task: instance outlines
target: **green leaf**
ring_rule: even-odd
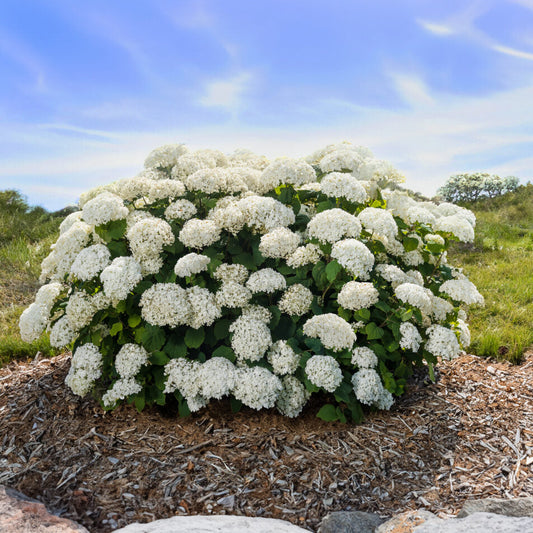
[[[151,354],[149,359],[152,364],[156,365],[163,366],[170,361],[169,357],[162,351],[156,351]]]
[[[281,316],[281,312],[277,306],[270,306],[269,309],[272,315],[269,325],[272,330],[274,328],[279,324]]]
[[[385,302],[383,301],[378,301],[374,306],[382,311],[386,313],[390,312],[392,308]]]
[[[336,410],[337,416],[339,421],[344,424],[347,422],[346,416],[345,415],[341,407],[337,405]]]
[[[333,207],[333,203],[331,201],[327,200],[328,201],[319,202],[316,207],[317,211],[317,213],[327,210]]]
[[[342,266],[334,259],[334,260],[330,261],[325,268],[325,270],[326,276],[329,282],[331,282],[335,280],[338,275],[342,270]]]
[[[349,384],[343,381],[340,385],[335,392],[335,399],[339,402],[343,402],[347,404],[351,402],[351,396],[353,392],[353,387]]]
[[[221,319],[216,322],[214,328],[214,335],[217,340],[226,339],[229,335],[229,326],[231,325],[231,321],[227,319]]]
[[[320,340],[315,338],[305,338],[304,342],[307,347],[315,354],[319,354],[323,353],[324,349],[324,348]]]
[[[242,253],[233,257],[233,259],[234,263],[238,263],[244,266],[249,270],[255,271],[257,268],[253,255],[252,255],[248,253]]]
[[[140,412],[143,410],[146,404],[144,393],[144,389],[136,396],[134,402],[136,409]]]
[[[187,347],[192,348],[199,348],[202,344],[204,340],[205,336],[205,332],[202,327],[198,329],[188,328],[184,338],[185,343]]]
[[[441,254],[444,250],[445,247],[443,245],[436,243],[429,243],[425,245],[427,248],[432,254],[437,255]]]
[[[131,315],[128,319],[128,326],[132,328],[134,328],[140,324],[142,320],[141,316],[137,315]]]
[[[91,332],[91,341],[94,345],[99,346],[102,339],[102,335],[101,330],[98,330]]]
[[[413,310],[411,309],[404,309],[400,314],[400,319],[404,322],[408,321],[412,318],[413,314]]]
[[[419,243],[418,239],[417,239],[413,237],[409,237],[405,236],[403,239],[403,243],[404,249],[408,252],[416,250],[418,247]]]
[[[182,337],[176,334],[172,334],[168,339],[164,347],[165,352],[170,358],[185,357],[187,353],[187,348],[184,342]]]
[[[339,417],[335,406],[331,404],[325,404],[318,412],[316,416],[321,419],[325,421],[335,421],[339,419]]]
[[[429,376],[432,382],[435,383],[435,381],[434,366],[432,362],[428,362],[427,364],[429,373]]]
[[[212,354],[212,357],[223,357],[233,362],[237,359],[233,351],[230,347],[226,346],[223,345],[214,350]]]
[[[350,321],[352,317],[352,311],[343,308],[339,306],[338,311],[338,315],[342,318],[347,321]]]
[[[161,327],[148,324],[143,328],[141,339],[143,345],[147,350],[151,352],[160,350],[165,343],[166,339],[165,331]]]
[[[317,286],[320,290],[324,289],[328,283],[325,269],[326,269],[324,262],[320,261],[315,264],[312,270],[312,276]]]
[[[370,340],[378,339],[382,338],[384,334],[384,330],[376,325],[373,321],[365,326],[365,332],[367,336],[367,339]]]
[[[108,243],[114,240],[120,240],[123,236],[125,232],[127,227],[127,223],[125,219],[117,220],[111,221],[105,224],[95,227],[95,231],[102,239]]]
[[[230,403],[232,412],[235,413],[239,412],[241,410],[242,406],[242,402],[231,396],[230,399]]]
[[[116,322],[111,326],[110,330],[110,334],[111,336],[115,336],[123,329],[123,325],[122,322]]]
[[[127,305],[126,300],[123,300],[119,302],[118,303],[115,307],[117,313],[123,313],[126,311],[126,307]]]
[[[122,256],[128,256],[128,247],[125,241],[112,241],[107,244],[107,246],[111,253],[111,257],[114,258]]]
[[[358,311],[354,312],[354,317],[366,321],[370,320],[371,316],[371,313],[369,309],[359,309]]]

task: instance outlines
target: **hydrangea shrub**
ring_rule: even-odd
[[[375,159],[368,149],[345,143],[326,147],[305,159],[280,158],[272,161],[243,150],[228,155],[212,150],[189,151],[184,145],[163,146],[150,154],[140,175],[89,191],[80,198],[80,211],[69,215],[61,225],[59,238],[42,265],[42,287],[19,321],[22,337],[30,342],[48,328],[52,346],[73,348],[72,364],[65,383],[80,397],[92,392],[107,410],[123,402],[134,403],[139,410],[150,404],[164,405],[173,395],[183,416],[201,409],[211,400],[228,396],[235,411],[243,405],[256,409],[276,407],[285,416],[296,417],[313,394],[319,393],[324,402],[317,415],[326,420],[361,421],[364,406],[387,410],[403,392],[414,367],[427,365],[431,375],[438,358],[453,359],[470,341],[464,306],[483,302],[473,283],[445,260],[450,241],[473,241],[475,218],[471,212],[449,203],[417,202],[403,192],[386,188],[403,177],[388,163]]]

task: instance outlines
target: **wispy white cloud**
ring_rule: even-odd
[[[390,75],[393,81],[393,83],[402,100],[414,108],[418,108],[431,105],[435,102],[429,93],[428,88],[421,78],[420,76],[397,72]]]
[[[533,61],[533,53],[523,51],[513,48],[501,45],[496,44],[492,45],[492,49],[498,52],[508,55],[528,60]]]
[[[199,104],[206,107],[214,107],[221,108],[232,113],[236,113],[241,110],[243,103],[243,98],[250,85],[253,78],[251,72],[243,72],[226,79],[213,80],[207,83],[204,90],[204,94],[197,100]]]
[[[431,33],[440,36],[445,36],[452,35],[456,31],[452,28],[444,24],[434,23],[421,19],[417,19],[418,24]]]

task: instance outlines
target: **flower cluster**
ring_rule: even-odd
[[[419,202],[391,185],[404,179],[389,163],[376,159],[368,149],[345,143],[327,146],[304,159],[281,158],[274,160],[242,150],[226,155],[216,150],[191,151],[182,145],[167,145],[151,152],[141,173],[89,191],[80,197],[80,211],[64,218],[58,239],[42,264],[42,288],[20,319],[21,337],[30,342],[47,329],[53,346],[73,348],[72,364],[65,383],[79,396],[93,392],[106,410],[126,402],[142,409],[145,405],[164,404],[173,395],[183,415],[203,409],[211,401],[230,396],[233,408],[277,408],[284,416],[297,417],[314,393],[325,401],[317,416],[330,420],[360,420],[365,408],[390,409],[396,396],[402,395],[414,366],[428,366],[431,372],[439,358],[453,359],[471,340],[463,307],[483,303],[483,298],[463,273],[447,264],[446,250],[452,240],[472,241],[476,219],[470,211],[449,203]]]

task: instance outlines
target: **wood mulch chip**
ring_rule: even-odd
[[[247,410],[232,415],[227,403],[219,402],[185,420],[153,408],[140,414],[131,407],[122,407],[105,414],[93,400],[74,397],[63,383],[70,363],[69,355],[26,363],[13,363],[0,370],[0,482],[43,502],[48,508],[87,527],[91,532],[107,532],[136,521],[145,522],[182,514],[229,514],[282,518],[315,532],[325,514],[338,510],[363,510],[388,516],[407,509],[424,508],[442,516],[456,513],[467,498],[533,496],[533,353],[529,353],[519,367],[467,355],[440,365],[440,381],[428,385],[420,378],[390,412],[370,414],[361,426],[326,423],[314,418],[318,406],[310,406],[298,420],[287,419],[275,413]]]

